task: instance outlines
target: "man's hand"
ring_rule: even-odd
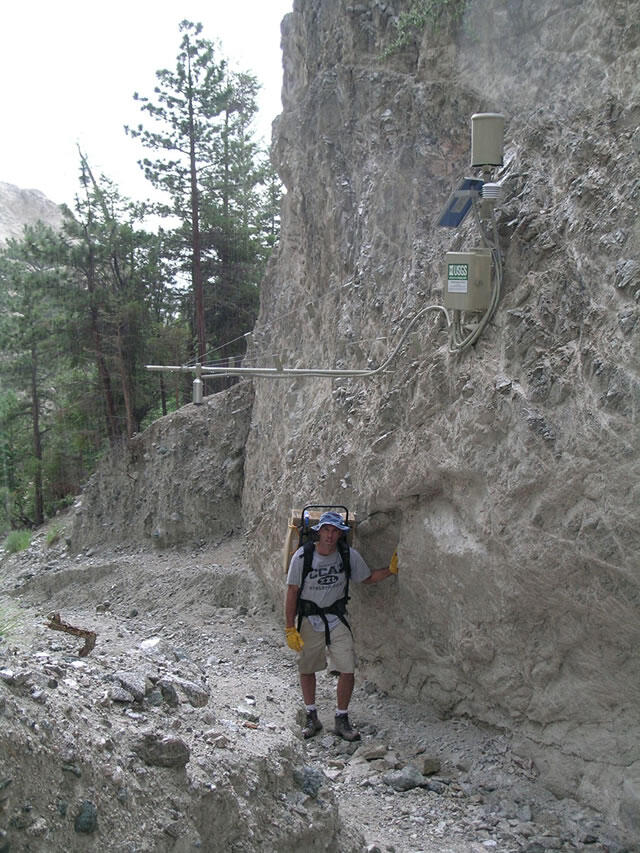
[[[398,560],[397,551],[394,551],[389,566],[389,572],[394,575],[398,575]]]
[[[394,551],[389,566],[384,568],[373,570],[368,578],[361,583],[365,584],[372,584],[377,583],[391,576],[398,576],[398,562],[397,551]]]
[[[288,647],[297,652],[299,652],[303,649],[304,642],[298,630],[294,627],[286,627],[286,640]]]

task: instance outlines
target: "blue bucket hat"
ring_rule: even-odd
[[[349,526],[345,524],[342,517],[339,513],[331,511],[323,513],[320,517],[319,521],[316,525],[312,526],[312,530],[319,531],[323,525],[331,525],[343,531],[349,531]]]

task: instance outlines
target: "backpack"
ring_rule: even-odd
[[[299,632],[303,616],[318,615],[323,619],[325,627],[325,639],[326,645],[330,645],[330,631],[326,614],[336,615],[345,626],[351,631],[350,626],[346,618],[346,609],[349,598],[350,560],[350,548],[346,532],[342,532],[336,546],[341,558],[343,567],[346,577],[345,595],[328,607],[322,608],[310,601],[302,600],[301,596],[305,581],[312,568],[313,557],[318,533],[312,529],[309,509],[333,509],[337,507],[324,505],[308,505],[301,511],[299,530],[298,548],[303,547],[303,569],[301,583],[298,591],[296,611],[298,617],[297,628]],[[343,506],[339,506],[345,513],[345,523],[348,524],[348,509]]]

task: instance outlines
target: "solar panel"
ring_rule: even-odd
[[[464,177],[460,182],[458,186],[449,198],[445,207],[437,220],[437,225],[445,227],[458,227],[463,221],[472,206],[473,194],[480,194],[483,184],[483,180],[478,178],[468,177]]]

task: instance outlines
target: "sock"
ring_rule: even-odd
[[[312,705],[306,705],[306,708],[307,712],[317,711],[317,706],[314,704],[310,704]]]
[[[336,709],[335,715],[338,716],[348,715],[348,710],[346,710]]]

